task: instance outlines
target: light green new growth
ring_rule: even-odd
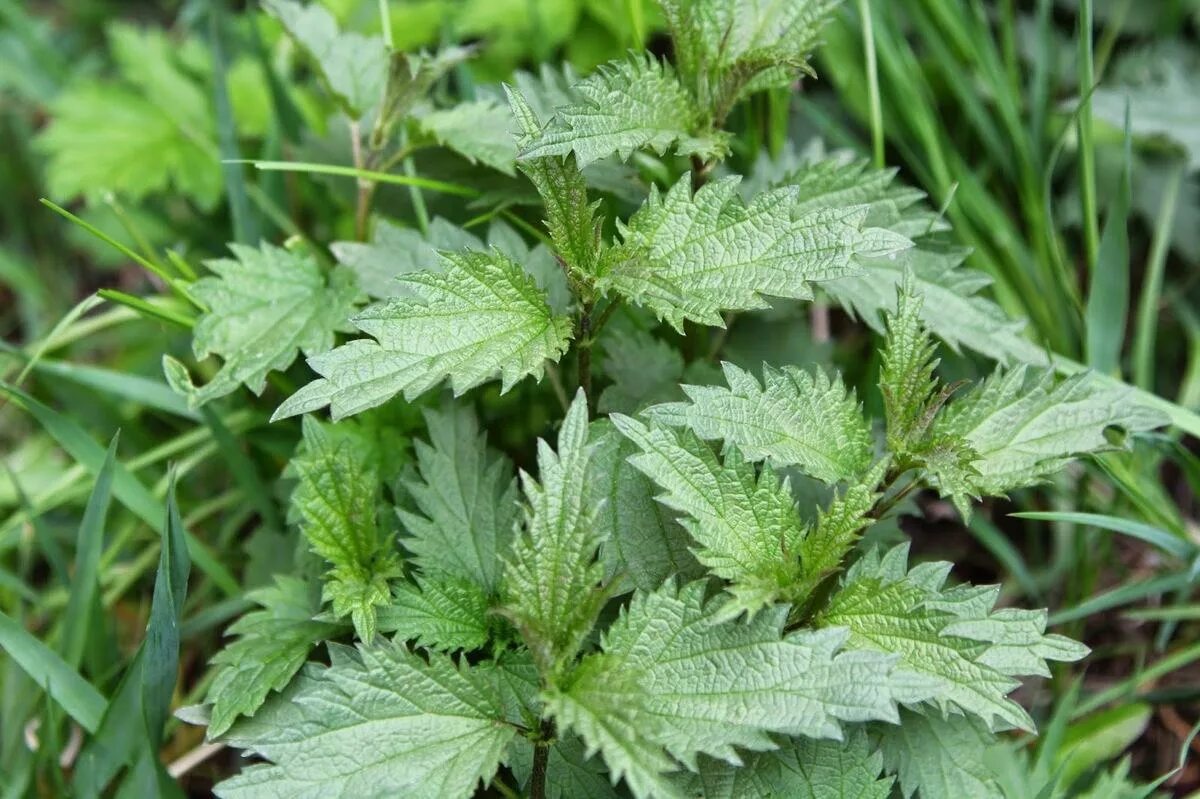
[[[821,369],[810,373],[789,365],[780,369],[765,367],[763,385],[750,373],[728,362],[722,367],[729,387],[684,385],[683,389],[691,401],[654,406],[646,412],[651,418],[669,425],[688,426],[704,439],[724,439],[728,445],[736,445],[750,460],[769,460],[777,466],[796,466],[806,474],[828,483],[857,478],[866,470],[873,456],[869,429],[853,393],[847,391],[839,377],[831,380]]]
[[[580,167],[614,154],[625,160],[636,150],[647,148],[663,154],[673,146],[680,155],[695,155],[706,160],[722,156],[728,149],[727,135],[703,128],[703,115],[670,66],[645,54],[607,64],[572,88],[575,102],[558,108],[546,127],[522,149],[521,159],[574,154]]]
[[[979,456],[971,465],[979,473],[971,479],[980,494],[1001,495],[1012,489],[1033,484],[1079,455],[1113,448],[1129,441],[1129,434],[1155,429],[1168,421],[1159,412],[1132,401],[1130,389],[1103,382],[1086,373],[1057,382],[1052,372],[1021,365],[1007,372],[999,370],[941,413],[933,428],[935,435],[963,438]],[[1110,427],[1122,431],[1118,437],[1110,438]]]
[[[978,717],[993,730],[1013,727],[1032,731],[1033,723],[1026,711],[1006,696],[1020,684],[1013,677],[1046,673],[1045,659],[1072,661],[1087,655],[1087,648],[1056,635],[1044,636],[1045,617],[1034,612],[1012,615],[1002,611],[991,613],[999,591],[986,587],[942,588],[952,566],[949,562],[929,562],[907,569],[908,544],[903,544],[880,556],[876,550],[866,555],[847,571],[841,587],[818,617],[817,626],[850,627],[849,647],[898,654],[900,669],[934,680],[937,686],[932,701],[944,710],[951,708]]]
[[[787,610],[780,605],[760,612],[750,622],[720,621],[725,615],[719,600],[705,602],[703,581],[677,589],[669,582],[655,593],[636,593],[632,603],[603,635],[600,652],[586,656],[567,682],[546,696],[547,705],[559,723],[579,733],[591,751],[600,751],[614,777],[623,777],[636,797],[681,797],[686,796],[669,773],[685,767],[696,771],[701,753],[732,763],[740,762],[739,750],[770,751],[778,746],[769,733],[834,738],[842,735],[841,721],[897,720],[897,702],[914,702],[929,697],[929,681],[899,676],[893,671],[894,655],[839,651],[847,635],[843,629],[781,634]]]
[[[274,420],[329,406],[335,420],[378,405],[400,393],[411,400],[448,378],[457,395],[499,375],[505,392],[526,375],[541,376],[546,359],[557,360],[567,347],[573,329],[569,318],[552,313],[544,293],[521,267],[497,251],[445,253],[446,271],[413,273],[398,278],[412,296],[400,297],[368,307],[352,321],[376,340],[359,339],[309,360],[309,365],[322,376],[300,390],[276,409]]]
[[[888,449],[895,453],[904,455],[921,444],[944,397],[935,402],[938,383],[934,373],[939,362],[936,356],[936,347],[919,320],[923,299],[913,293],[913,280],[907,277],[898,292],[895,312],[887,314],[887,338],[882,352],[879,385],[884,402]]]
[[[499,691],[487,673],[437,654],[423,658],[396,644],[383,642],[356,650],[332,644],[330,667],[308,666],[283,695],[273,698],[251,719],[241,721],[224,737],[227,742],[265,758],[270,763],[252,766],[217,786],[216,794],[224,799],[319,799],[333,795],[378,799],[401,796],[417,799],[468,799],[480,782],[489,782],[517,730],[503,721],[505,714]]]
[[[349,115],[356,119],[362,118],[382,101],[388,73],[388,50],[380,37],[340,31],[332,13],[318,2],[303,5],[293,0],[263,0],[264,7],[282,23],[288,32],[309,54],[316,63],[329,87]]]
[[[256,248],[235,244],[229,246],[236,258],[207,261],[206,265],[214,274],[194,282],[188,292],[207,308],[193,329],[193,351],[198,360],[216,354],[224,360],[213,380],[196,388],[184,366],[169,356],[164,356],[164,371],[173,388],[187,396],[190,405],[194,407],[234,391],[240,383],[261,395],[269,372],[288,368],[301,350],[309,357],[328,351],[334,344],[334,332],[345,328],[359,293],[353,274],[340,267],[326,273],[310,253],[284,249],[265,243]]]
[[[524,531],[517,537],[505,567],[503,591],[505,616],[515,624],[529,647],[540,673],[548,680],[561,673],[578,652],[595,621],[607,595],[602,585],[605,570],[596,555],[602,539],[596,524],[597,508],[588,506],[585,501],[589,458],[587,409],[586,398],[581,390],[571,405],[559,433],[557,454],[542,440],[538,446],[539,481],[523,472],[522,482],[528,505],[524,512]]]
[[[378,629],[382,632],[395,634],[396,640],[413,642],[429,649],[449,651],[478,649],[487,642],[488,632],[489,597],[477,583],[464,579],[442,575],[435,578],[416,577],[413,583],[401,582],[394,585],[390,604],[380,609],[377,614]]]
[[[207,699],[212,705],[207,737],[212,740],[225,733],[239,716],[253,716],[271,692],[283,690],[304,663],[311,649],[335,630],[335,626],[312,620],[319,610],[307,585],[299,579],[282,575],[275,578],[276,584],[247,593],[247,597],[258,604],[260,608],[244,615],[226,629],[226,636],[239,636],[214,657],[211,663],[220,667],[208,691]]]
[[[735,176],[708,183],[693,194],[689,177],[685,176],[663,195],[654,186],[643,206],[624,224],[618,224],[623,242],[607,253],[597,287],[606,292],[615,292],[652,311],[680,331],[685,319],[716,327],[725,325],[720,312],[769,308],[765,297],[812,299],[811,281],[827,281],[859,272],[856,256],[892,254],[910,245],[909,239],[881,228],[864,228],[866,207],[824,208],[798,213],[799,191],[788,187],[763,192],[746,204],[737,193],[739,178]]]
[[[300,480],[292,496],[292,507],[304,535],[313,551],[330,563],[324,596],[332,602],[335,616],[351,616],[360,641],[371,642],[375,637],[377,608],[388,603],[391,596],[387,581],[398,574],[398,559],[392,545],[381,535],[377,519],[377,506],[380,481],[371,444],[357,431],[324,427],[311,416],[304,419],[304,447],[290,462]]]
[[[883,758],[872,746],[865,732],[858,726],[847,732],[844,741],[806,738],[790,738],[776,751],[751,753],[742,757],[743,763],[737,766],[710,758],[702,759],[698,774],[685,774],[680,780],[687,796],[709,799],[889,799],[894,778],[882,776]]]

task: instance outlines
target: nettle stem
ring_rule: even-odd
[[[539,739],[535,743],[532,771],[529,786],[529,799],[545,799],[549,749],[555,734],[554,723],[552,719],[544,719],[541,724]]]
[[[577,361],[578,383],[586,398],[590,417],[595,414],[595,404],[592,387],[592,362],[591,353],[592,313],[594,305],[591,301],[584,301],[581,306],[578,334]]]

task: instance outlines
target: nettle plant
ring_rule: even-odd
[[[756,3],[749,0],[663,0],[674,64],[636,53],[576,82],[551,71],[504,88],[517,134],[510,155],[538,192],[548,237],[532,246],[510,226],[494,224],[485,240],[439,219],[423,234],[378,222],[371,243],[334,245],[341,262],[328,268],[305,248],[240,247],[187,290],[206,309],[195,327],[195,353],[224,359],[213,380],[197,388],[180,362],[166,361],[168,376],[196,405],[245,385],[257,392],[302,349],[318,376],[279,406],[276,419],[304,414],[302,442],[288,468],[291,516],[308,544],[294,571],[251,595],[261,607],[234,623],[203,713],[209,736],[264,759],[216,788],[221,797],[383,796],[468,797],[480,790],[537,797],[856,797],[997,795],[983,754],[1002,731],[1034,731],[1031,715],[1010,697],[1024,676],[1049,676],[1048,661],[1078,661],[1087,648],[1046,630],[1045,611],[995,607],[1000,588],[953,583],[950,562],[912,563],[893,518],[913,490],[934,490],[968,516],[974,501],[1037,483],[1079,455],[1120,445],[1163,421],[1109,384],[1086,374],[1059,381],[996,306],[977,293],[986,283],[947,242],[941,219],[888,173],[840,156],[759,163],[749,182],[724,172],[733,137],[722,128],[733,107],[755,91],[788,85],[806,65],[833,2]],[[813,300],[813,285],[884,335],[879,374],[883,420],[867,419],[854,393],[820,366],[722,364],[723,374],[686,362],[656,325],[697,337],[790,301]],[[323,10],[270,2],[353,116],[354,151],[386,164],[424,128],[425,93],[460,51],[433,57],[389,54],[379,41],[339,32]],[[545,375],[565,409],[555,444],[537,442],[536,474],[521,472],[487,442],[465,393],[499,377],[503,389]],[[653,188],[629,218],[612,218],[591,187],[648,152],[691,164],[673,185]],[[1004,363],[974,388],[940,383],[934,335]],[[386,409],[425,396],[425,424],[410,462]],[[495,136],[471,122],[440,143],[470,156],[472,136]],[[460,114],[496,113],[496,94]],[[334,347],[337,332],[365,333]],[[456,397],[436,400],[445,382]]]

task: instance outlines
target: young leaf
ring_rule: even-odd
[[[971,479],[980,494],[1001,495],[1012,489],[1034,484],[1078,455],[1113,448],[1107,432],[1111,428],[1120,428],[1125,436],[1159,427],[1167,421],[1159,412],[1133,402],[1128,388],[1106,384],[1085,373],[1057,382],[1052,372],[1021,365],[1007,372],[999,370],[940,415],[933,428],[935,435],[959,437],[972,447],[979,457],[971,464],[979,474]]]
[[[607,594],[601,585],[605,573],[597,557],[597,549],[603,540],[596,525],[596,508],[586,505],[586,483],[591,449],[588,445],[587,400],[581,390],[571,405],[559,434],[557,455],[543,440],[538,443],[539,482],[522,472],[522,484],[529,504],[525,512],[525,530],[516,540],[504,571],[504,614],[517,626],[529,647],[542,676],[552,680],[576,654],[593,625]]]
[[[611,417],[619,430],[642,450],[629,461],[665,490],[659,501],[689,517],[680,522],[701,546],[695,556],[716,575],[728,581],[734,598],[725,608],[728,613],[752,612],[784,595],[800,577],[799,553],[805,532],[788,485],[767,466],[758,477],[752,464],[744,460],[736,448],[729,448],[722,465],[710,448],[689,431],[644,426],[629,417],[618,415]]]
[[[887,771],[898,776],[901,793],[907,799],[919,792],[921,799],[960,799],[967,796],[982,799],[1000,799],[1002,794],[985,760],[986,751],[995,739],[986,726],[975,719],[957,714],[944,716],[934,710],[924,709],[920,711],[902,710],[900,725],[876,725],[874,731]]]
[[[872,455],[870,432],[853,393],[848,392],[839,377],[832,380],[819,369],[810,374],[795,367],[764,368],[764,385],[748,372],[730,363],[723,363],[728,389],[716,386],[683,386],[691,402],[670,403],[650,408],[647,413],[653,419],[666,424],[688,426],[704,439],[724,439],[727,445],[735,445],[751,460],[769,460],[777,466],[795,466],[807,474],[828,483],[855,478],[868,468]]]
[[[702,114],[670,66],[648,56],[635,56],[601,66],[595,73],[572,88],[576,102],[559,108],[544,130],[520,153],[523,159],[574,154],[581,168],[615,153],[626,160],[635,150],[649,148],[661,154],[673,146],[680,155],[696,155],[706,160],[721,156],[728,150],[727,136],[704,129]]]
[[[644,205],[620,229],[623,242],[607,254],[597,286],[605,292],[614,291],[649,309],[680,331],[684,319],[723,327],[721,311],[769,308],[764,296],[812,299],[811,281],[833,280],[859,271],[855,256],[893,253],[910,245],[907,238],[880,228],[864,228],[865,207],[827,208],[797,213],[798,192],[790,186],[761,193],[747,204],[738,196],[736,175],[707,184],[694,193],[687,175],[663,195],[654,187]]]
[[[358,339],[307,361],[323,377],[305,386],[275,410],[275,420],[329,406],[335,420],[378,405],[401,393],[410,401],[447,378],[459,394],[499,374],[504,392],[526,375],[541,376],[546,359],[557,360],[565,350],[573,330],[569,318],[552,313],[545,294],[521,268],[499,252],[442,253],[448,267],[441,273],[425,272],[406,275],[399,278],[412,294],[368,307],[352,321],[376,340]]]
[[[356,119],[363,117],[382,101],[388,73],[388,51],[381,37],[340,31],[332,13],[316,1],[306,6],[292,0],[264,0],[263,6],[282,23],[289,33],[310,55],[317,64],[328,85],[348,115]]]
[[[884,401],[888,449],[897,454],[906,453],[920,444],[933,420],[937,406],[933,404],[938,385],[934,372],[939,362],[936,356],[936,347],[922,325],[920,318],[922,298],[914,294],[912,279],[907,277],[897,295],[896,311],[887,315],[887,332],[886,343],[881,355],[880,390]]]
[[[313,620],[320,608],[312,601],[312,593],[303,581],[292,576],[276,576],[274,584],[246,594],[261,607],[244,615],[226,629],[226,635],[239,637],[219,652],[210,662],[219,668],[206,697],[212,705],[207,737],[213,740],[225,733],[239,716],[253,716],[271,692],[283,690],[304,663],[311,649],[336,630],[336,626]]]
[[[269,371],[287,369],[301,350],[310,357],[329,350],[334,344],[334,331],[345,329],[359,292],[352,273],[338,267],[326,275],[312,255],[263,243],[258,249],[235,244],[229,246],[236,258],[210,261],[206,264],[216,275],[202,278],[191,286],[190,293],[209,308],[194,327],[193,351],[199,360],[215,353],[225,361],[211,382],[195,388],[183,365],[164,355],[164,370],[173,387],[186,395],[192,408],[234,391],[240,382],[261,395]]]
[[[601,221],[596,214],[600,202],[589,203],[586,182],[574,155],[569,154],[564,157],[524,157],[517,163],[521,170],[532,182],[542,199],[546,215],[545,223],[555,247],[571,272],[586,281],[594,278],[602,248]],[[506,85],[505,91],[519,130],[517,141],[519,148],[526,148],[541,135],[542,124],[522,92]]]
[[[632,586],[652,591],[674,574],[696,579],[704,573],[689,549],[690,537],[668,508],[654,499],[655,488],[652,482],[627,460],[638,451],[635,444],[617,431],[608,420],[600,420],[591,425],[591,438],[595,448],[590,461],[586,492],[586,505],[597,508],[596,526],[605,540],[601,552],[607,575],[627,578]]]
[[[779,750],[753,753],[744,757],[742,766],[708,758],[701,759],[699,773],[684,775],[681,779],[686,795],[711,799],[823,799],[830,796],[842,799],[886,799],[891,796],[892,777],[882,777],[883,757],[875,751],[862,728],[856,727],[841,741],[791,737]]]
[[[415,105],[425,97],[438,79],[472,55],[473,48],[452,46],[441,49],[433,55],[426,53],[392,53],[388,68],[387,83],[382,105],[376,119],[370,142],[372,149],[381,150],[386,147],[397,123],[409,115]]]
[[[1026,712],[1006,696],[1019,685],[1013,676],[1045,672],[1044,659],[1076,660],[1087,651],[1057,636],[1044,636],[1028,627],[1031,618],[1009,618],[1002,610],[998,615],[991,612],[998,593],[992,589],[963,586],[952,589],[941,589],[952,565],[947,562],[931,562],[907,569],[908,546],[904,543],[880,557],[876,550],[863,557],[848,571],[838,592],[818,618],[818,626],[849,626],[851,647],[899,654],[900,668],[936,680],[938,687],[934,700],[942,709],[952,707],[979,718],[992,730],[1010,727],[1031,730],[1033,723]],[[1008,644],[1009,635],[1031,649],[1021,654]],[[954,633],[955,628],[967,632],[970,637]]]
[[[490,595],[498,590],[502,557],[509,549],[518,512],[516,486],[511,463],[502,455],[489,449],[471,409],[459,406],[440,411],[425,411],[429,443],[419,441],[415,444],[420,480],[407,480],[404,484],[420,513],[401,509],[397,512],[410,536],[402,541],[425,576],[472,581]]]
[[[377,799],[400,795],[417,799],[447,799],[471,797],[480,781],[489,782],[516,730],[504,722],[504,710],[498,691],[486,674],[437,654],[424,659],[393,643],[355,649],[332,646],[330,667],[308,666],[284,693],[268,701],[253,718],[239,721],[224,739],[271,762],[250,767],[215,788],[222,799],[268,796],[310,798],[338,795]]]
[[[839,496],[835,496],[827,509],[818,512],[816,523],[806,532],[800,546],[801,580],[790,588],[789,595],[794,602],[805,598],[827,577],[836,572],[864,529],[871,524],[870,513],[881,496],[877,491],[889,462],[885,459],[877,463],[861,481],[851,486]]]
[[[427,648],[444,651],[463,650],[471,651],[482,647],[488,640],[489,597],[477,583],[470,580],[441,576],[436,578],[417,577],[414,583],[401,582],[393,587],[392,603],[378,611],[378,627],[381,632],[395,632],[397,641],[412,641]]]
[[[314,551],[331,564],[325,589],[325,597],[332,601],[336,616],[351,616],[360,640],[372,641],[376,631],[376,609],[390,600],[387,579],[398,574],[398,559],[390,543],[381,535],[377,519],[379,482],[375,453],[361,436],[328,429],[311,417],[306,417],[303,424],[304,448],[291,462],[299,480],[292,496],[292,507],[305,537]]]
[[[636,797],[684,795],[666,773],[683,766],[696,771],[702,753],[735,764],[741,762],[737,748],[759,751],[777,748],[769,733],[834,738],[841,736],[841,721],[897,720],[897,701],[912,702],[928,695],[924,681],[896,680],[892,657],[864,652],[839,652],[846,636],[843,630],[805,631],[780,638],[788,609],[781,606],[764,610],[747,623],[716,620],[723,614],[720,601],[705,602],[702,581],[677,589],[669,582],[653,594],[640,593],[603,636],[601,652],[587,656],[565,684],[546,695],[547,706],[561,725],[579,733],[591,751],[600,750],[614,777],[623,777]]]

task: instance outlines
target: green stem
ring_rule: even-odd
[[[1133,354],[1134,382],[1140,389],[1153,391],[1153,378],[1154,354],[1158,321],[1157,313],[1161,297],[1164,273],[1176,211],[1178,195],[1184,170],[1176,169],[1168,180],[1160,206],[1150,254],[1147,260],[1148,267],[1140,298]]]
[[[858,0],[859,11],[862,19],[862,33],[865,58],[873,157],[874,168],[881,169],[885,166],[884,149],[884,137],[882,121],[881,102],[872,18],[869,0]]]
[[[581,308],[578,328],[577,367],[579,388],[583,391],[588,406],[589,416],[594,415],[595,405],[592,387],[592,379],[591,334],[593,305],[591,301],[584,301]]]
[[[1099,222],[1097,214],[1095,163],[1091,98],[1094,82],[1093,42],[1093,15],[1092,0],[1081,0],[1079,15],[1079,88],[1081,99],[1081,108],[1077,123],[1080,169],[1082,223],[1084,232],[1085,251],[1088,269],[1094,272],[1097,264],[1099,244]]]

